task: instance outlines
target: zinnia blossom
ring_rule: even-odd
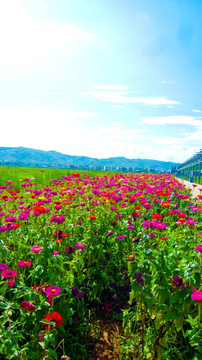
[[[90,214],[88,218],[92,220],[96,220],[98,218],[93,214],[91,214],[91,216]]]
[[[119,240],[117,239],[122,239],[126,237],[125,235],[119,235],[121,236],[117,236],[116,239]]]
[[[41,252],[41,251],[44,249],[39,246],[32,246],[34,247],[30,248],[30,251],[37,253]]]
[[[201,253],[202,253],[202,244],[198,245],[195,247],[195,250]]]
[[[65,221],[65,217],[62,215],[53,215],[51,219],[50,220],[51,222],[60,224],[64,222]]]
[[[49,297],[58,296],[60,294],[61,290],[59,287],[55,286],[48,286],[45,290],[46,295]]]
[[[0,266],[0,272],[5,271],[3,270],[7,270],[8,266],[4,263],[1,263]]]
[[[75,244],[75,247],[78,249],[84,249],[86,245],[82,244]]]
[[[5,278],[7,279],[11,279],[17,276],[17,272],[11,269],[6,269],[8,270],[4,270],[0,275],[2,275],[0,276]]]
[[[57,312],[52,312],[52,314],[48,313],[44,319],[46,321],[48,321],[54,323],[55,326],[61,327],[63,322],[63,319],[61,315]],[[43,325],[47,325],[46,326],[45,330],[47,331],[53,328],[53,324],[42,323]]]
[[[81,298],[82,297],[85,295],[85,291],[83,291],[79,292],[77,287],[75,286],[73,286],[72,289],[72,293],[73,295]]]
[[[198,290],[197,290],[191,295],[191,299],[194,300],[199,301],[197,302],[202,303],[202,291]]]
[[[33,264],[29,261],[23,260],[20,261],[16,264],[20,267],[24,267],[23,268],[27,266],[31,266]]]
[[[27,301],[23,301],[20,303],[20,307],[26,311],[29,311],[30,312],[35,310],[35,307],[31,302]]]

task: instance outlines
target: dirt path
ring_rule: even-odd
[[[190,183],[190,182],[183,179],[177,178],[176,178],[180,183],[184,184],[184,185],[187,189],[191,189],[192,196],[190,197],[195,198],[199,195],[202,195],[202,185],[201,185],[194,183]]]

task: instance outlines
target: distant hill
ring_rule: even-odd
[[[89,169],[87,168],[97,169],[95,168],[102,170],[105,166],[113,170],[117,169],[123,170],[125,167],[127,171],[129,169],[127,168],[143,170],[154,169],[165,172],[171,170],[171,168],[176,167],[180,165],[180,163],[160,161],[156,160],[144,159],[128,159],[124,157],[112,157],[104,159],[100,159],[83,156],[66,155],[55,151],[48,151],[38,150],[30,148],[20,147],[0,147],[0,165],[13,165],[18,166],[39,167],[43,167],[74,168]]]

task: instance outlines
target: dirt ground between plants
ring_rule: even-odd
[[[177,178],[176,178],[180,183],[184,184],[184,185],[186,188],[191,190],[192,198],[196,198],[198,195],[202,195],[202,185],[196,184],[197,183],[192,183],[183,179]]]

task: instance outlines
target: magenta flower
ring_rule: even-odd
[[[59,287],[55,286],[48,286],[45,290],[45,292],[48,298],[49,297],[58,296],[60,294],[61,290]]]
[[[125,235],[119,235],[121,236],[117,236],[116,239],[119,240],[117,239],[122,239],[126,237]]]
[[[107,236],[107,237],[113,234],[113,231],[111,230],[109,231],[108,232],[106,236]]]
[[[29,311],[30,312],[35,310],[35,307],[31,302],[27,301],[23,301],[20,303],[20,307],[26,311]]]
[[[54,255],[56,256],[60,254],[59,253],[58,251],[54,251],[53,254]]]
[[[8,286],[11,287],[12,287],[16,284],[14,280],[10,279],[8,281]]]
[[[6,216],[4,220],[6,222],[16,222],[17,220],[15,216]]]
[[[39,246],[32,246],[34,247],[30,248],[30,251],[37,253],[41,252],[41,251],[44,249]]]
[[[201,253],[202,253],[202,244],[198,245],[195,247],[195,250]]]
[[[60,224],[64,222],[65,221],[65,217],[62,215],[53,215],[50,221],[54,223],[56,223]]]
[[[202,303],[202,291],[198,290],[197,290],[191,295],[191,299],[194,300],[199,301],[197,302]]]
[[[129,229],[134,230],[134,226],[130,225],[126,227],[128,228],[126,229]]]
[[[28,266],[31,266],[33,264],[29,261],[24,260],[20,261],[17,263],[18,267],[23,267],[24,268]]]
[[[75,244],[75,247],[78,249],[84,249],[86,245],[82,244]]]
[[[11,279],[17,276],[17,272],[11,269],[6,269],[8,270],[4,270],[0,275],[2,275],[0,276],[5,278],[7,279]]]

